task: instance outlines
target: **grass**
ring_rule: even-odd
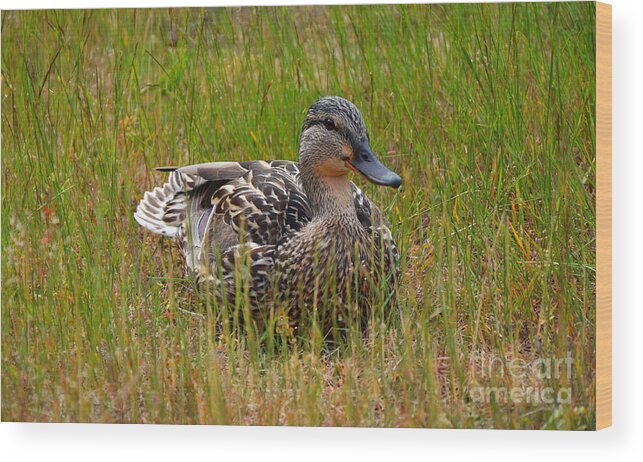
[[[2,17],[2,421],[122,422],[585,429],[595,428],[595,28],[593,3],[149,10],[3,11]],[[339,94],[355,102],[365,116],[375,152],[405,179],[397,194],[356,180],[386,210],[401,251],[402,285],[393,318],[370,337],[350,336],[331,352],[306,338],[273,352],[238,334],[221,335],[215,313],[199,308],[185,283],[173,244],[141,229],[132,217],[142,193],[165,180],[153,167],[218,160],[295,159],[299,130],[306,109],[318,96]],[[502,391],[569,390],[571,395],[553,402],[507,399]],[[565,358],[569,367],[559,375],[546,368]]]

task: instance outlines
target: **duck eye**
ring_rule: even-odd
[[[332,119],[328,118],[326,118],[323,122],[324,125],[327,130],[334,130],[336,127],[335,123]]]

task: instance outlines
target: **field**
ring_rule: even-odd
[[[2,26],[2,421],[146,423],[589,429],[595,428],[595,11],[593,3],[559,4],[531,4],[161,10],[3,11]],[[395,312],[369,336],[351,335],[330,350],[316,339],[302,338],[274,350],[239,332],[222,332],[216,313],[198,306],[171,242],[139,228],[132,215],[143,192],[165,180],[153,167],[219,160],[296,159],[299,132],[306,109],[321,95],[338,94],[353,101],[364,113],[375,153],[405,180],[397,193],[356,180],[387,213],[401,252],[402,284]]]

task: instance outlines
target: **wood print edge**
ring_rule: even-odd
[[[611,5],[596,2],[596,160],[597,164],[596,175],[597,190],[596,201],[597,226],[596,239],[596,377],[596,430],[608,427],[612,425],[612,206],[612,167],[611,163],[612,149],[612,12]]]

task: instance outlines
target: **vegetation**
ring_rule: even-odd
[[[589,429],[595,427],[595,28],[593,3],[512,4],[151,10],[8,11],[2,13],[2,415],[3,421],[55,421]],[[402,285],[396,310],[368,336],[350,335],[329,349],[313,338],[299,338],[274,350],[237,331],[222,331],[217,312],[198,304],[171,242],[143,230],[132,217],[142,193],[165,180],[153,167],[219,160],[296,159],[299,130],[306,110],[320,95],[337,94],[355,102],[365,116],[375,152],[405,179],[400,191],[379,189],[356,179],[389,216],[401,253]]]

